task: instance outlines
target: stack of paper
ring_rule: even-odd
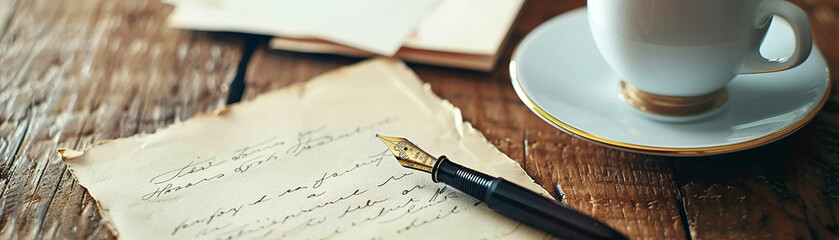
[[[295,1],[289,0],[168,0],[176,7],[169,20],[170,25],[174,27],[199,30],[244,32],[277,36],[269,43],[272,48],[294,51],[337,54],[355,56],[392,56],[409,61],[487,71],[493,69],[499,54],[524,0],[356,0],[352,1],[322,0]]]

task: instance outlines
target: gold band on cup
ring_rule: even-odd
[[[697,115],[713,111],[721,107],[727,101],[728,95],[726,88],[724,87],[708,94],[697,96],[684,97],[659,95],[643,91],[632,85],[620,80],[619,87],[620,98],[631,106],[642,111],[663,116],[681,117]]]

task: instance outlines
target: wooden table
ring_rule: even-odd
[[[66,169],[55,149],[59,147],[82,149],[97,141],[149,132],[206,111],[223,108],[229,95],[249,100],[258,95],[361,60],[329,55],[290,53],[267,49],[267,37],[241,34],[194,32],[164,28],[165,19],[172,8],[154,0],[83,0],[61,1],[33,0],[0,0],[0,192],[0,239],[114,238],[106,229],[94,201]],[[409,65],[425,81],[431,83],[433,91],[461,109],[465,120],[472,122],[498,148],[519,162],[535,180],[565,203],[606,223],[632,238],[698,239],[797,238],[839,239],[839,96],[835,83],[832,95],[823,110],[811,123],[793,135],[766,146],[733,154],[696,158],[671,158],[636,154],[609,149],[571,137],[540,120],[521,103],[511,87],[506,66],[515,43],[542,22],[558,14],[585,5],[583,0],[532,0],[527,3],[495,72],[485,73],[421,65]],[[821,48],[832,72],[839,72],[839,0],[795,0],[810,15],[816,44]]]

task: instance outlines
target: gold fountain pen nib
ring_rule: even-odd
[[[376,134],[376,136],[386,144],[399,163],[404,167],[428,172],[432,172],[432,168],[437,159],[424,151],[411,142],[404,138],[384,136]]]

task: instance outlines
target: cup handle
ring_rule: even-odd
[[[765,73],[786,70],[798,66],[809,56],[812,46],[812,32],[808,18],[805,12],[794,4],[780,0],[770,0],[762,3],[759,9],[758,17],[756,25],[761,31],[767,31],[772,16],[779,16],[787,20],[790,24],[795,36],[795,49],[791,56],[786,58],[774,59],[766,59],[759,53],[760,43],[749,52],[741,66],[739,73],[744,73],[748,74],[757,73]]]

